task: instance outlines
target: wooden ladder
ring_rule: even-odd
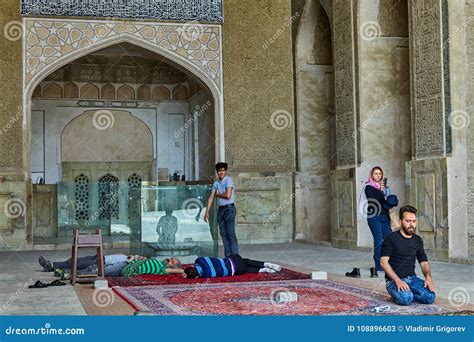
[[[71,263],[71,284],[74,285],[77,283],[91,283],[98,279],[105,279],[104,262],[104,256],[102,238],[101,233],[101,229],[97,228],[95,234],[86,234],[82,235],[79,233],[79,229],[75,228],[73,231],[73,241]],[[77,275],[77,267],[78,249],[81,248],[96,248],[97,261],[98,265],[98,274],[81,275]]]

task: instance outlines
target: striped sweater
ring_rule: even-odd
[[[151,259],[146,259],[138,261],[139,260],[133,260],[123,269],[122,274],[123,277],[129,277],[137,275],[145,274],[164,275],[168,274],[166,268],[162,262],[153,258],[149,258]]]
[[[229,257],[224,258],[204,257],[198,257],[195,261],[194,265],[200,277],[205,278],[220,277],[231,276],[235,274],[235,266],[232,262]]]

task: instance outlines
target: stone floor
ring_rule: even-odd
[[[52,260],[60,260],[67,259],[70,255],[70,251],[24,251],[20,252],[0,252],[0,315],[85,315],[86,313],[73,286],[50,287],[41,289],[28,289],[28,285],[32,284],[38,279],[44,282],[50,282],[55,279],[52,273],[43,272],[37,261],[39,255]],[[266,261],[272,261],[297,268],[326,271],[332,279],[375,289],[383,289],[383,277],[373,279],[369,277],[369,268],[371,264],[371,253],[295,243],[271,245],[247,245],[241,246],[240,254],[246,257]],[[464,303],[459,310],[474,310],[474,265],[468,265],[438,262],[431,262],[433,277],[439,299],[454,306]],[[362,279],[351,279],[343,276],[345,272],[350,270],[354,267],[361,267]],[[126,250],[110,249],[105,253],[126,252]],[[417,272],[421,274],[419,267]]]

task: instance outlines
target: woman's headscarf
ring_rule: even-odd
[[[382,173],[382,179],[383,177],[383,171],[381,167],[377,166],[374,166],[369,173],[369,177],[367,181],[364,185],[359,198],[358,213],[359,218],[365,218],[367,215],[367,211],[368,201],[367,197],[365,193],[365,189],[367,185],[373,186],[375,188],[380,190],[380,184],[374,181],[372,177],[373,172],[376,170],[380,170]]]

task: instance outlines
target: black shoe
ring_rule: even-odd
[[[370,275],[371,273],[370,277],[373,278],[377,278],[378,276],[377,270],[373,267],[371,268],[370,269]]]
[[[345,274],[347,277],[360,278],[360,270],[359,268],[355,268],[351,271],[353,272],[346,272],[346,274]]]
[[[43,267],[47,264],[47,260],[42,256],[40,256],[38,260],[39,264]]]

